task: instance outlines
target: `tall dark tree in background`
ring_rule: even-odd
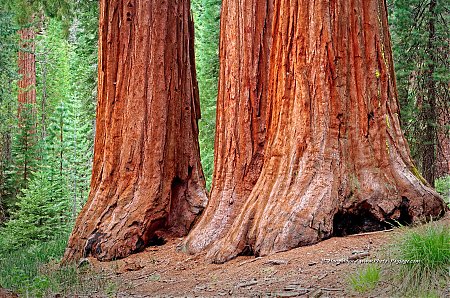
[[[448,1],[438,0],[425,1],[413,0],[393,0],[390,15],[394,49],[394,53],[400,102],[402,109],[401,117],[406,136],[411,146],[412,156],[427,181],[434,185],[435,179],[450,174],[450,139],[449,135],[450,123],[450,95],[448,87],[448,82],[450,78],[449,67],[449,52],[448,41],[450,16],[449,12]]]
[[[90,178],[93,142],[93,126],[95,114],[98,11],[97,1],[84,1],[68,14],[69,1],[10,1],[4,7],[5,22],[9,19],[8,28],[20,28],[21,20],[27,20],[29,15],[34,13],[40,16],[33,24],[38,27],[34,38],[35,80],[34,87],[18,88],[18,82],[25,77],[13,74],[18,72],[17,59],[10,59],[0,73],[4,75],[8,74],[9,85],[2,84],[1,126],[2,142],[2,176],[1,201],[5,215],[9,218],[1,232],[0,248],[9,249],[49,240],[63,232],[67,233],[71,226],[70,219],[75,217],[82,205],[86,201]],[[19,51],[30,54],[29,48],[19,48],[19,39],[7,38],[1,40],[5,50],[0,57],[0,62],[7,61],[1,57],[17,56]],[[17,98],[26,98],[32,89],[35,103],[23,103],[19,106]],[[26,183],[23,177],[24,165],[32,165]],[[7,37],[8,31],[1,26],[1,34]],[[29,146],[30,134],[36,146]],[[16,40],[15,47],[5,44]],[[20,106],[20,119],[17,118]],[[23,11],[22,4],[28,9]],[[10,100],[15,96],[15,101]]]
[[[14,129],[17,133],[12,135],[12,158],[9,171],[8,185],[9,201],[11,199],[10,208],[14,206],[16,195],[26,188],[36,169],[38,139],[36,137],[37,132],[36,121],[36,66],[35,47],[37,26],[36,17],[38,11],[33,11],[34,7],[29,1],[9,1],[9,9],[17,12],[14,22],[17,26],[19,39],[18,43],[17,64],[18,73],[17,90],[17,109],[16,113],[17,117]]]

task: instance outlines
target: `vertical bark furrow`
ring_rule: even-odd
[[[20,80],[18,81],[19,93],[18,91],[19,113],[19,120],[20,118],[20,113],[21,109],[24,104],[36,104],[36,80],[35,49],[35,30],[31,24],[27,27],[19,30],[20,40],[20,49],[18,55],[18,72],[20,76]]]
[[[79,216],[69,241],[64,259],[68,261],[90,255],[102,260],[121,258],[141,250],[156,237],[168,234],[180,236],[185,235],[198,215],[205,206],[207,200],[204,188],[204,179],[199,157],[198,132],[199,104],[193,52],[193,29],[190,14],[190,4],[188,0],[167,1],[159,0],[102,0],[100,10],[99,71],[99,92],[93,174],[89,199]]]
[[[198,223],[193,229],[185,241],[186,249],[192,253],[198,252],[206,247],[213,241],[220,237],[229,227],[238,214],[243,203],[251,191],[259,176],[262,167],[268,110],[267,100],[268,64],[270,52],[273,4],[273,0],[255,1],[257,0],[231,1],[222,1],[220,48],[219,92],[217,104],[214,169],[213,182],[208,206]]]
[[[398,104],[384,0],[356,1],[330,1],[275,0],[274,38],[271,55],[268,99],[271,111],[263,167],[257,182],[228,231],[207,249],[207,255],[213,262],[224,262],[244,252],[252,252],[256,255],[263,255],[317,242],[330,236],[386,228],[388,222],[410,223],[428,216],[440,216],[447,208],[436,193],[411,172],[412,164],[407,145],[400,129],[398,118]]]

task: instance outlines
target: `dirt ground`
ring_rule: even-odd
[[[352,291],[347,282],[348,275],[364,264],[362,260],[379,259],[386,258],[385,246],[400,234],[397,230],[332,238],[311,246],[303,247],[265,257],[257,258],[250,256],[241,256],[224,264],[209,264],[204,261],[204,256],[191,256],[177,250],[177,246],[182,242],[182,238],[172,239],[162,246],[149,247],[143,252],[118,261],[103,263],[90,259],[92,266],[107,272],[119,280],[118,297],[389,297],[388,292],[392,293],[394,285],[387,281],[381,282],[375,290],[368,295],[362,295]],[[400,264],[390,263],[382,266],[404,266]],[[346,262],[345,259],[357,259],[352,262]]]

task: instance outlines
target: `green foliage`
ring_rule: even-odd
[[[71,95],[71,100],[68,106],[68,116],[71,120],[71,124],[68,128],[69,135],[67,139],[68,143],[69,168],[71,169],[70,180],[70,190],[72,188],[73,210],[76,214],[86,200],[89,192],[89,187],[93,154],[94,132],[96,107],[97,87],[97,53],[98,19],[98,2],[90,0],[81,2],[76,11],[76,20],[72,26],[69,40],[71,45],[70,64],[71,81],[76,83],[72,84],[70,89]]]
[[[10,220],[5,225],[0,232],[2,244],[0,249],[7,251],[14,250],[32,244],[48,241],[60,234],[67,229],[67,202],[64,195],[64,191],[57,178],[43,171],[39,171],[32,180],[28,188],[23,190],[23,194],[18,199],[17,210],[13,212]]]
[[[76,267],[56,268],[52,264],[62,256],[72,221],[87,197],[89,186],[93,143],[96,94],[97,58],[98,2],[93,0],[75,2],[63,0],[0,0],[0,147],[1,151],[0,166],[0,225],[4,219],[4,215],[11,217],[0,228],[0,287],[10,288],[26,296],[39,297],[58,293],[71,297],[70,293],[87,294],[97,290],[101,293],[113,293],[117,287],[113,282],[87,272],[80,273]],[[17,53],[19,41],[17,31],[21,26],[36,26],[39,32],[35,41],[37,105],[22,106],[20,122],[17,118]],[[33,14],[35,23],[29,24]]]
[[[11,160],[6,173],[6,179],[3,192],[6,207],[12,211],[15,209],[14,205],[16,202],[16,196],[21,194],[21,191],[27,188],[34,174],[38,167],[38,153],[40,144],[36,136],[35,113],[35,104],[22,104],[20,108],[20,118],[14,120],[15,128],[11,130],[12,135]]]
[[[86,29],[83,24],[77,21],[71,29],[70,42],[65,39],[63,24],[59,21],[50,19],[46,31],[37,46],[38,58],[38,81],[42,87],[38,94],[40,105],[40,129],[45,145],[43,153],[43,158],[53,171],[57,171],[60,178],[60,183],[68,190],[66,200],[71,203],[71,208],[67,210],[74,219],[87,197],[90,179],[93,142],[93,132],[95,112],[95,102],[96,72],[91,70],[96,68],[96,47],[87,51],[85,47],[91,46],[92,39],[85,39],[81,43],[79,37],[79,31]],[[92,29],[96,38],[96,29]],[[79,13],[82,20],[83,13]]]
[[[447,204],[450,204],[450,175],[446,175],[446,176],[436,179],[435,184],[436,191],[441,194]]]
[[[401,112],[401,125],[410,146],[412,156],[421,171],[425,168],[424,157],[430,149],[430,145],[436,149],[435,157],[440,148],[437,134],[448,135],[449,131],[450,96],[448,85],[450,78],[448,48],[449,24],[450,18],[448,1],[442,0],[437,0],[434,8],[430,11],[431,1],[411,0],[391,0],[390,19],[394,59]],[[430,23],[434,23],[434,30],[430,30]],[[433,135],[429,137],[430,127]]]
[[[62,22],[65,26],[67,28],[70,22],[72,14],[72,6],[73,2],[70,0],[0,0],[0,7],[4,7],[8,10],[14,13],[15,21],[22,26],[27,26],[30,22],[33,17],[35,17],[43,12],[48,16],[57,19]]]
[[[356,272],[349,276],[348,281],[350,285],[353,290],[359,293],[363,293],[368,292],[374,289],[378,283],[380,279],[380,269],[377,265],[369,264],[365,268],[357,270]]]
[[[66,245],[66,239],[74,218],[87,197],[89,187],[94,131],[95,103],[96,99],[97,26],[98,3],[94,1],[81,1],[74,11],[76,17],[68,36],[65,22],[60,18],[52,19],[46,18],[42,20],[40,32],[36,39],[36,50],[37,104],[23,109],[20,127],[17,118],[17,94],[11,86],[2,83],[0,86],[10,103],[9,107],[3,97],[0,113],[5,122],[0,121],[1,135],[8,133],[12,140],[12,150],[10,161],[3,154],[1,160],[5,164],[7,183],[2,186],[2,201],[5,196],[11,198],[8,207],[11,218],[0,229],[0,286],[10,288],[24,295],[35,297],[48,296],[56,293],[71,296],[71,293],[86,294],[95,291],[108,294],[114,292],[117,287],[114,282],[87,272],[80,272],[76,267],[56,268],[46,264],[60,259]],[[12,73],[16,72],[16,53],[11,48],[11,54],[2,60],[4,51],[0,53],[0,62],[10,63],[9,74],[0,69],[0,75],[9,79],[12,87],[15,83]],[[23,173],[25,163],[29,171],[25,180]],[[40,1],[48,6],[51,1]],[[0,29],[3,23],[0,14]],[[12,121],[6,121],[7,115]]]
[[[18,39],[16,34],[17,26],[14,22],[12,13],[3,10],[0,5],[0,98],[0,188],[0,223],[4,220],[7,215],[7,200],[11,198],[11,194],[13,185],[7,183],[8,171],[11,170],[12,155],[11,151],[13,134],[14,127],[16,126],[17,110],[17,101],[14,90],[16,85],[16,81],[18,77],[16,59],[18,44]]]
[[[58,260],[63,253],[67,242],[67,236],[60,236],[59,238],[48,242],[36,243],[26,248],[7,251],[2,249],[5,241],[4,238],[0,239],[0,286],[14,290],[24,294],[32,292],[31,288],[38,288],[43,278],[39,274],[40,266],[52,260]]]
[[[399,275],[401,282],[401,290],[408,294],[422,293],[421,289],[426,289],[431,292],[434,290],[442,289],[442,284],[445,284],[448,273],[448,268],[450,265],[450,229],[447,223],[431,223],[430,224],[407,231],[397,244],[396,258],[404,260],[416,260],[419,262],[412,262],[407,264],[401,268]]]
[[[103,273],[97,273],[92,271],[88,268],[78,268],[74,265],[60,267],[57,263],[64,253],[67,243],[68,233],[59,234],[57,238],[47,242],[36,243],[26,248],[0,253],[0,287],[8,288],[26,297],[53,297],[57,294],[67,297],[73,297],[79,295],[90,295],[95,292],[102,296],[108,296],[116,294],[117,290],[117,283],[104,275]]]
[[[215,125],[216,102],[217,98],[218,86],[219,56],[219,27],[221,0],[192,0],[195,29],[195,35],[196,39],[195,43],[196,63],[199,87],[201,109],[202,117],[199,123],[199,139],[201,158],[203,168],[207,184],[207,188],[210,188],[213,173],[214,151]]]

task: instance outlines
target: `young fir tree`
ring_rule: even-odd
[[[17,30],[17,26],[14,21],[13,14],[0,6],[0,120],[0,212],[0,224],[4,221],[8,214],[7,205],[14,192],[14,188],[12,184],[8,182],[9,171],[11,170],[12,156],[12,139],[17,117],[17,98],[14,96],[16,87],[15,85],[18,78],[16,60],[18,40],[16,34]]]
[[[34,243],[50,240],[67,229],[67,200],[64,199],[63,188],[59,181],[58,177],[48,168],[41,168],[30,182],[28,188],[19,196],[16,210],[12,212],[11,218],[0,232],[0,246],[2,250],[7,250],[16,249],[21,246],[28,246]]]
[[[69,188],[71,192],[70,196],[72,201],[72,215],[76,216],[85,202],[89,192],[89,187],[93,154],[93,147],[94,133],[97,75],[97,48],[98,26],[98,1],[81,1],[74,12],[75,18],[70,30],[69,40],[71,48],[70,55],[70,80],[72,83],[70,91],[70,99],[68,107],[68,114],[72,124],[69,127],[68,145],[69,167],[71,172],[70,177]]]
[[[72,91],[69,84],[72,80],[70,69],[71,48],[64,36],[63,24],[56,20],[48,20],[36,44],[38,100],[39,104],[37,114],[40,120],[37,129],[39,131],[38,136],[42,137],[39,148],[39,158],[35,159],[37,171],[35,177],[30,180],[29,185],[18,198],[17,208],[13,215],[12,220],[8,222],[2,233],[6,239],[19,235],[17,241],[9,241],[18,245],[34,241],[45,241],[67,229],[69,223],[68,219],[73,217],[71,194],[75,190],[70,187],[77,162],[74,147],[80,148],[80,144],[87,148],[85,143],[74,142],[74,134],[78,134],[80,139],[84,138],[83,133],[90,131],[82,126],[76,110],[83,111],[81,101],[72,96]],[[23,128],[24,133],[32,130]],[[87,152],[80,149],[82,155]],[[20,140],[27,139],[23,136]],[[55,220],[49,220],[50,216]]]

